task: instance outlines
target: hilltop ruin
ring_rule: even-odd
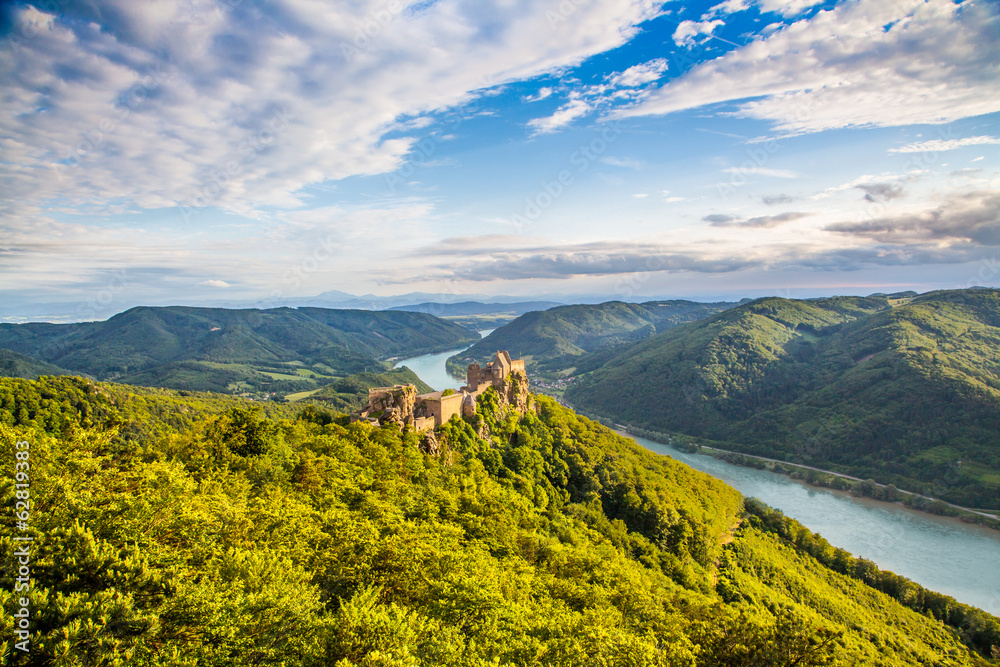
[[[508,399],[513,403],[523,403],[527,396],[527,378],[523,359],[512,359],[507,351],[497,351],[493,360],[482,367],[477,363],[470,364],[467,369],[466,384],[457,391],[446,390],[417,395],[414,384],[405,384],[369,389],[369,400],[366,406],[351,416],[352,421],[366,420],[376,425],[392,423],[411,426],[418,430],[430,430],[448,421],[452,416],[471,417],[476,413],[476,398],[491,386],[506,393],[513,388],[513,395]],[[523,380],[513,384],[514,379]]]

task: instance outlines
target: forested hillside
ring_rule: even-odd
[[[580,367],[594,370],[567,391],[567,398],[579,407],[621,422],[652,430],[708,438],[743,452],[805,463],[887,483],[971,507],[1000,509],[1000,290],[972,289],[929,293],[894,305],[886,297],[818,299],[804,302],[769,297],[673,330]]]
[[[525,358],[531,371],[553,372],[572,367],[579,355],[625,343],[642,340],[676,325],[705,317],[734,306],[732,303],[704,303],[677,300],[673,301],[655,301],[638,304],[613,301],[596,305],[575,305],[555,307],[544,311],[529,312],[495,331],[466,351],[448,361],[457,372],[463,372],[467,363],[489,361],[496,350],[508,350],[516,357]]]
[[[0,380],[0,451],[6,461],[25,460],[32,507],[21,527],[5,512],[0,577],[2,651],[7,664],[145,666],[269,664],[359,666],[607,665],[693,667],[807,665],[986,665],[1000,637],[996,619],[942,597],[955,614],[919,613],[864,583],[857,567],[841,567],[796,530],[712,477],[650,452],[542,396],[533,399],[526,414],[511,412],[492,388],[480,397],[479,415],[469,422],[452,419],[430,441],[414,432],[347,421],[316,406],[254,405],[238,400],[123,387],[70,378],[44,378],[40,381]],[[13,649],[15,537],[32,537],[30,654]],[[0,491],[13,507],[15,477],[5,474]]]
[[[359,372],[388,370],[386,359],[447,350],[478,340],[478,336],[464,327],[421,313],[292,308],[234,310],[217,308],[170,307],[137,307],[104,321],[58,325],[42,323],[0,324],[0,346],[77,373],[128,384],[248,394],[282,394],[313,389],[333,378]]]
[[[0,377],[11,377],[29,379],[36,379],[43,375],[60,375],[69,374],[69,372],[52,364],[46,363],[25,355],[4,349],[0,349]]]

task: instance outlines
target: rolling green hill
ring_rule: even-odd
[[[227,392],[281,394],[312,389],[333,378],[358,372],[387,370],[386,358],[417,355],[453,348],[477,339],[477,335],[462,327],[422,313],[337,310],[315,308],[248,310],[182,307],[138,307],[104,321],[59,325],[42,323],[0,324],[0,345],[74,372],[129,384]]]
[[[0,452],[6,461],[29,460],[30,510],[17,526],[13,510],[2,517],[4,549],[0,550],[0,649],[4,663],[156,667],[282,664],[306,667],[485,667],[492,665],[647,667],[973,666],[997,665],[1000,620],[850,557],[806,529],[705,474],[650,452],[542,396],[524,414],[507,412],[492,388],[479,397],[479,415],[469,422],[455,418],[438,430],[433,444],[412,430],[353,423],[312,406],[254,405],[233,397],[196,396],[60,377],[35,381],[0,379]],[[30,655],[25,661],[15,653],[17,545],[9,536],[30,537]],[[15,477],[0,476],[0,494],[15,498]]]
[[[637,304],[614,301],[596,305],[573,305],[526,313],[510,323],[496,330],[464,352],[449,360],[449,367],[462,375],[468,363],[489,361],[496,350],[508,350],[516,357],[525,358],[530,371],[555,372],[572,367],[578,357],[586,353],[644,339],[681,323],[699,319],[734,306],[730,303],[702,303],[676,300],[672,301],[655,301]]]
[[[36,379],[42,375],[65,375],[71,373],[59,367],[7,349],[0,349],[0,377],[11,377],[29,379]]]
[[[882,296],[799,301],[774,298],[761,299],[698,322],[686,324],[629,347],[579,365],[589,371],[565,392],[568,400],[584,409],[640,428],[712,439],[739,451],[813,465],[871,479],[971,507],[1000,509],[1000,290],[974,289],[937,292],[900,300]]]

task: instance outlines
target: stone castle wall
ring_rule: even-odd
[[[458,392],[445,396],[440,392],[417,395],[415,386],[411,384],[369,389],[369,401],[366,407],[352,415],[352,420],[364,419],[376,424],[395,423],[401,425],[411,425],[420,431],[432,429],[450,420],[452,416],[472,417],[476,410],[476,397],[492,386],[506,392],[506,382],[512,373],[519,372],[525,375],[524,390],[526,396],[527,386],[524,359],[511,359],[507,351],[498,351],[493,361],[482,367],[476,363],[470,364],[467,370],[467,385]],[[520,402],[513,398],[512,403]]]

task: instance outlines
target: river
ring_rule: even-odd
[[[447,373],[445,363],[448,358],[463,351],[472,346],[467,346],[442,353],[424,355],[398,361],[393,368],[406,366],[416,373],[418,377],[436,391],[448,389],[457,389],[465,384],[464,381],[456,379]],[[493,329],[479,330],[480,336],[484,338],[491,333]]]
[[[911,510],[900,505],[855,497],[842,492],[812,487],[775,473],[734,465],[703,454],[689,454],[641,437],[629,436],[648,450],[673,458],[725,481],[745,495],[757,497],[824,536],[830,543],[931,589],[1000,616],[1000,531]],[[463,349],[399,361],[396,366],[408,365],[423,380],[437,390],[458,387],[463,383],[450,377],[444,369],[445,360]]]

